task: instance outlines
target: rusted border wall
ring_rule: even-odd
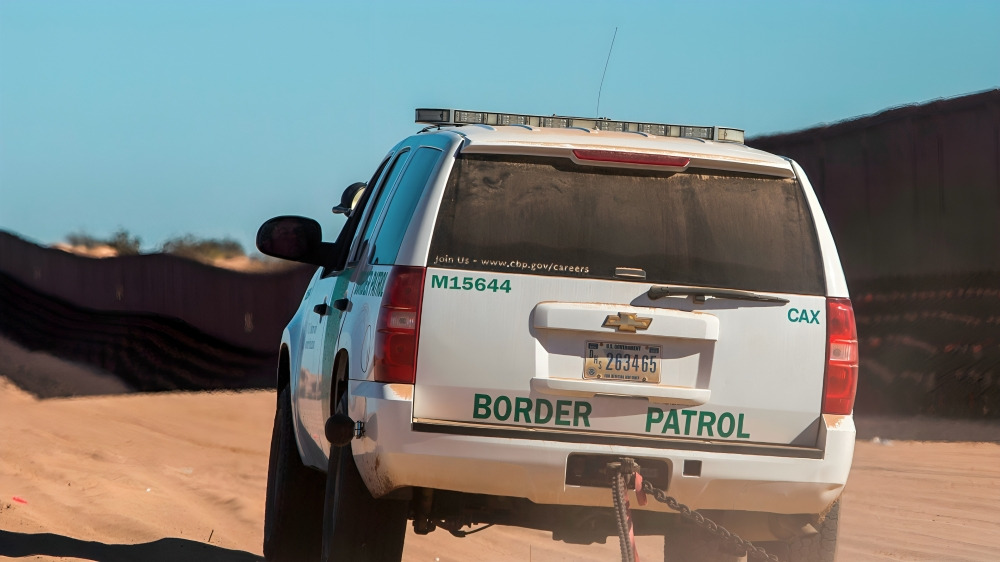
[[[39,292],[0,271],[0,334],[26,348],[45,352],[69,360],[94,366],[113,374],[137,391],[260,388],[274,386],[278,356],[277,349],[263,352],[235,345],[211,336],[176,318],[136,312],[104,311],[83,308],[56,297]],[[47,382],[48,378],[57,379],[61,373],[50,373],[36,378],[25,372],[3,370],[0,374],[40,397],[67,396],[65,387]]]
[[[794,133],[749,139],[748,145],[792,158],[801,164],[813,184],[837,242],[857,315],[861,360],[857,410],[864,413],[918,413],[963,417],[1000,418],[1000,89],[967,96],[889,110],[876,115]]]
[[[302,267],[274,273],[244,273],[217,268],[172,255],[158,254],[99,259],[78,256],[58,250],[41,247],[0,230],[0,271],[33,290],[54,297],[71,305],[92,311],[135,313],[178,319],[209,336],[236,346],[266,353],[275,353],[283,329],[295,310],[314,269]]]
[[[809,175],[830,223],[849,281],[887,277],[974,273],[1000,270],[1000,89],[967,96],[889,110],[876,115],[799,132],[749,139],[748,145],[795,159]]]

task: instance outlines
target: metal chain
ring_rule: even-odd
[[[765,560],[769,562],[780,562],[779,558],[772,554],[768,554],[765,550],[742,538],[686,506],[645,480],[642,484],[642,490],[673,510],[679,512],[681,516],[716,537],[722,542],[732,547],[737,552],[746,552],[749,560]],[[608,469],[629,476],[639,471],[639,466],[632,458],[623,458],[618,462],[609,463]],[[622,539],[622,553],[625,560],[626,547]],[[613,478],[612,483],[613,489],[616,483]],[[616,505],[619,499],[615,494]],[[621,524],[619,530],[621,536]]]
[[[612,493],[617,525],[621,558],[622,562],[636,562],[638,557],[633,538],[632,524],[629,511],[626,484],[624,472],[619,470],[612,476]]]
[[[780,562],[777,556],[768,553],[762,548],[757,546],[733,533],[685,505],[678,502],[675,498],[668,496],[666,492],[653,486],[649,481],[644,481],[642,490],[651,495],[658,501],[665,504],[673,510],[679,512],[681,516],[718,538],[723,542],[740,551],[747,551],[748,559],[763,560],[770,562]]]

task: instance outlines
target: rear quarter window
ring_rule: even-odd
[[[825,294],[825,279],[814,224],[798,180],[695,169],[680,173],[663,173],[578,165],[566,158],[475,155],[457,157],[444,194],[431,244],[428,265],[434,267],[590,278],[616,279],[615,268],[644,269],[647,283],[698,285],[727,288],[820,295]]]
[[[394,264],[397,255],[416,206],[428,181],[429,177],[442,153],[438,148],[422,147],[415,151],[404,171],[394,192],[375,240],[375,245],[371,260],[372,264]]]

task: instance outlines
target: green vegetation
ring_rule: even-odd
[[[162,252],[197,260],[208,261],[244,256],[246,254],[241,244],[233,238],[200,238],[190,234],[187,234],[169,239],[162,246]]]
[[[109,238],[105,239],[98,238],[81,231],[70,234],[66,236],[66,241],[71,245],[76,246],[80,246],[91,249],[102,246],[108,246],[115,250],[119,255],[136,255],[140,253],[141,239],[137,236],[133,236],[123,228],[118,228]]]
[[[221,259],[246,256],[246,252],[238,241],[230,237],[216,238],[203,238],[188,233],[165,240],[160,249],[161,252],[201,261],[210,262]],[[133,235],[123,228],[120,228],[107,238],[102,238],[94,236],[82,231],[71,233],[66,236],[66,241],[69,245],[91,249],[107,246],[115,250],[118,255],[136,255],[140,253],[141,239],[137,236]]]

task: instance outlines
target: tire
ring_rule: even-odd
[[[352,449],[349,445],[338,449],[332,448],[328,467],[323,522],[323,535],[321,561],[326,562],[398,562],[402,557],[409,507],[409,501],[380,499],[373,498],[361,477],[353,457]],[[339,411],[346,411],[347,396],[340,401]]]
[[[836,556],[837,542],[839,530],[839,515],[841,500],[837,500],[833,505],[822,522],[816,526],[818,533],[797,539],[787,543],[787,559],[791,562],[833,562]]]
[[[263,553],[268,562],[314,561],[319,559],[322,537],[323,497],[325,478],[322,473],[303,465],[296,445],[289,390],[285,388],[279,393],[272,435],[268,472],[265,508]]]
[[[688,522],[683,521],[679,520],[671,528],[664,538],[664,562],[735,562],[743,560],[743,556],[726,552],[721,546],[717,538]]]

